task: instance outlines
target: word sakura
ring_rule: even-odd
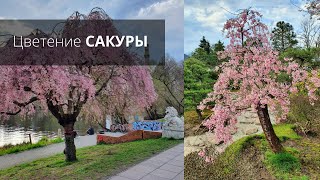
[[[130,47],[131,45],[135,45],[135,47],[147,47],[148,42],[147,41],[147,36],[143,36],[143,40],[140,40],[138,36],[105,36],[105,38],[102,37],[104,36],[98,36],[96,37],[92,35],[90,35],[86,37],[85,43],[87,47],[120,47],[124,44],[126,47]],[[52,48],[57,47],[81,47],[81,39],[79,38],[68,38],[70,39],[64,38],[35,38],[21,37],[23,36],[18,37],[14,36],[14,47],[22,48],[34,47],[38,48],[39,47],[48,47]]]
[[[98,46],[105,47],[120,47],[124,42],[125,40],[125,45],[126,47],[130,47],[131,44],[135,42],[135,47],[147,47],[147,36],[145,36],[144,35],[143,40],[140,40],[138,36],[121,36],[121,38],[118,36],[106,36],[105,39],[101,36],[97,36],[97,38],[94,37],[96,36],[91,35],[86,38],[86,45],[89,47],[100,47]],[[113,42],[116,41],[116,43]],[[96,43],[91,43],[94,42]],[[95,38],[95,42],[94,40]]]

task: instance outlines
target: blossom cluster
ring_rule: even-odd
[[[251,10],[243,10],[237,17],[230,19],[225,23],[224,28],[226,35],[231,41],[224,51],[219,52],[219,58],[229,60],[220,66],[222,72],[214,85],[213,90],[200,104],[197,108],[202,109],[209,107],[213,113],[203,124],[209,128],[215,135],[216,141],[226,143],[232,140],[231,133],[236,130],[237,116],[247,109],[252,108],[255,112],[258,106],[267,107],[277,115],[277,122],[284,121],[289,110],[290,100],[289,95],[298,91],[297,84],[302,82],[308,93],[311,102],[317,99],[316,93],[320,86],[320,80],[317,71],[308,72],[291,59],[286,58],[280,61],[277,51],[273,50],[270,41],[270,34],[266,25],[261,22],[262,15],[259,12]],[[214,108],[207,106],[208,102],[215,102]],[[280,77],[285,75],[286,79],[281,81]]]

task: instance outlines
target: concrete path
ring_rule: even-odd
[[[127,170],[122,172],[115,176],[108,179],[113,180],[140,180],[138,179],[145,180],[166,180],[170,179],[175,180],[184,180],[184,158],[183,154],[184,148],[184,144],[180,144],[176,146],[159,154],[132,167]]]
[[[65,147],[64,141],[63,143],[59,143],[50,145],[40,148],[38,148],[14,154],[10,154],[2,156],[0,156],[0,169],[8,168],[9,167],[27,162],[33,161],[42,158],[48,157],[57,154],[62,153]],[[89,136],[80,136],[76,138],[75,139],[75,144],[77,149],[83,147],[96,145],[96,135],[91,135]]]

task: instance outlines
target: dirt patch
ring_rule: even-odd
[[[274,179],[267,170],[263,162],[264,160],[264,156],[261,151],[260,151],[255,147],[251,146],[250,148],[244,149],[243,153],[242,153],[236,168],[238,173],[238,177],[237,179],[245,180],[246,179],[268,180],[272,180]]]
[[[208,130],[206,127],[202,126],[202,122],[199,118],[196,112],[197,111],[186,111],[184,114],[185,121],[184,119],[185,125],[185,136],[191,136],[200,135],[208,131]],[[210,111],[206,111],[203,113],[203,117],[208,117],[211,112]]]
[[[185,157],[185,179],[190,180],[196,180],[194,179],[202,180],[209,179],[216,180],[214,179],[239,180],[271,180],[275,179],[269,174],[263,162],[264,155],[258,150],[258,148],[253,145],[243,150],[235,159],[227,161],[222,161],[224,160],[218,158],[212,163],[207,163],[200,157],[199,157],[197,153],[191,153]]]
[[[318,136],[306,136],[301,138],[301,140],[289,140],[284,143],[285,148],[286,147],[291,147],[297,149],[299,152],[299,157],[301,164],[301,172],[303,175],[307,175],[311,179],[318,179],[320,176],[320,137]]]
[[[205,133],[206,132],[208,132],[208,128],[205,127],[200,124],[200,121],[199,124],[185,124],[185,134],[186,138],[188,136],[192,136],[201,135]]]

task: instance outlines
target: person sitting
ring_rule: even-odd
[[[88,136],[89,135],[93,135],[94,134],[94,130],[93,127],[90,127],[87,131]]]

